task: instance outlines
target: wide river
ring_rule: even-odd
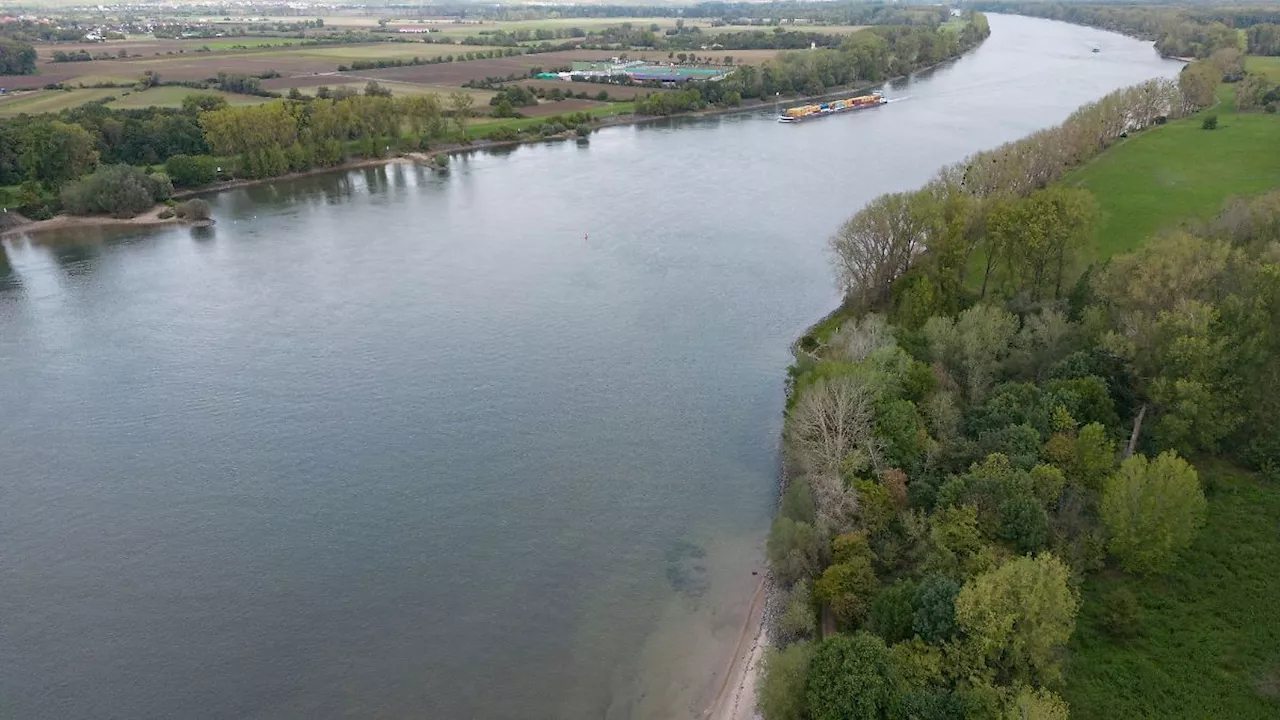
[[[458,158],[446,177],[403,164],[235,190],[213,196],[216,228],[84,233],[47,242],[7,241],[0,283],[0,716],[16,718],[676,718],[696,716],[714,693],[747,611],[775,498],[788,343],[838,302],[824,247],[836,226],[876,194],[918,187],[940,166],[1063,120],[1073,109],[1113,89],[1179,71],[1144,42],[1046,20],[992,16],[990,40],[955,63],[884,89],[896,102],[876,110],[797,125],[777,124],[770,111],[606,129],[582,145],[565,141]]]

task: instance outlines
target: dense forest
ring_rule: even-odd
[[[881,196],[849,220],[830,240],[846,306],[798,342],[784,427],[787,485],[767,544],[771,569],[786,594],[757,700],[766,720],[1041,718],[1066,720],[1068,707],[1058,694],[1066,645],[1075,627],[1081,579],[1104,569],[1142,577],[1162,574],[1192,542],[1206,518],[1206,496],[1190,457],[1213,453],[1280,478],[1280,204],[1280,193],[1231,203],[1216,221],[1153,238],[1138,251],[1093,265],[1088,243],[1098,211],[1090,193],[1053,183],[1121,139],[1213,103],[1221,59],[1192,64],[1178,81],[1150,81],[1083,107],[1061,125],[945,168],[923,190]],[[1123,603],[1110,609],[1106,626],[1120,637],[1135,630],[1137,608]]]
[[[1158,51],[1165,56],[1204,58],[1221,49],[1241,47],[1239,30],[1247,30],[1249,53],[1269,55],[1280,53],[1280,45],[1275,40],[1275,24],[1280,22],[1280,10],[1273,7],[1258,8],[1145,4],[1094,4],[1051,2],[998,1],[978,2],[974,6],[984,11],[1012,13],[1058,20],[1100,28],[1154,40]],[[1256,41],[1251,29],[1256,26],[1268,26],[1267,30],[1261,30]]]

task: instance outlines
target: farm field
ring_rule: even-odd
[[[0,86],[13,90],[37,90],[56,83],[95,92],[46,93],[13,98],[4,113],[55,111],[115,94],[114,107],[143,107],[149,100],[161,105],[179,105],[186,92],[174,89],[124,96],[125,90],[147,71],[159,74],[162,82],[196,82],[209,80],[220,72],[253,76],[279,74],[261,82],[264,88],[282,93],[294,87],[310,95],[320,85],[361,89],[370,79],[385,84],[396,95],[454,92],[473,81],[514,76],[526,78],[531,70],[567,67],[575,60],[605,60],[617,55],[663,63],[675,56],[664,51],[615,51],[581,50],[338,72],[338,68],[362,61],[407,61],[503,50],[495,47],[421,42],[417,39],[343,45],[301,45],[301,39],[265,36],[231,37],[212,39],[158,39],[137,37],[103,43],[61,43],[40,45],[37,76],[0,76]],[[674,27],[676,18],[569,18],[520,22],[455,23],[448,19],[405,22],[414,27],[432,26],[462,36],[498,29],[515,30],[568,27],[599,28],[625,23]],[[604,88],[613,100],[631,100],[658,89],[536,82],[538,87],[595,95]],[[714,65],[731,55],[736,64],[758,64],[777,56],[774,50],[698,52]],[[52,63],[52,52],[80,52],[115,54],[113,59]],[[490,90],[466,89],[480,107],[486,105],[493,94]],[[343,18],[348,22],[376,24],[375,16]],[[236,103],[261,102],[256,99],[235,98]],[[331,17],[325,19],[326,28],[337,26]],[[91,88],[100,84],[112,84],[115,88]],[[283,22],[297,22],[295,18],[278,18]],[[689,20],[694,25],[710,21]],[[245,23],[245,17],[231,22]]]
[[[1087,580],[1062,694],[1071,707],[1071,717],[1086,720],[1110,718],[1158,718],[1172,720],[1211,718],[1262,720],[1280,717],[1280,613],[1275,613],[1275,601],[1280,595],[1280,540],[1274,519],[1280,515],[1280,488],[1253,475],[1224,464],[1210,461],[1197,464],[1209,499],[1207,523],[1191,548],[1167,576],[1147,579],[1105,574]],[[1137,598],[1142,615],[1128,640],[1107,634],[1106,610],[1122,593]]]
[[[87,89],[68,91],[54,90],[50,91],[42,90],[29,93],[17,94],[0,98],[0,117],[11,117],[25,113],[32,114],[55,112],[74,107],[110,96],[119,94],[119,90],[114,88]]]
[[[148,107],[181,107],[184,99],[191,94],[213,94],[225,98],[229,104],[237,106],[262,104],[270,99],[265,97],[228,93],[215,90],[203,90],[177,86],[161,86],[151,88],[141,92],[131,92],[127,95],[122,95],[120,90],[116,90],[117,100],[108,103],[108,107],[119,109],[138,109]]]
[[[363,91],[369,80],[376,80],[381,87],[391,91],[394,97],[400,97],[435,93],[442,96],[460,91],[472,97],[478,106],[485,106],[497,92],[490,90],[463,88],[451,86],[431,85],[386,81],[371,77],[365,78],[352,73],[333,76],[320,76],[316,79],[323,80],[312,85],[292,85],[307,95],[314,95],[317,88],[323,85],[333,90],[345,88],[359,92]]]
[[[375,60],[394,59],[411,60],[414,56],[426,59],[450,55],[455,56],[471,52],[486,52],[505,48],[486,46],[445,44],[414,42],[385,42],[380,44],[362,45],[346,45],[308,46],[289,53],[308,57],[331,58],[338,62],[350,60]]]
[[[1095,194],[1101,213],[1095,240],[1099,260],[1134,249],[1155,232],[1186,222],[1210,220],[1230,197],[1261,193],[1280,185],[1280,146],[1273,141],[1280,128],[1280,116],[1262,113],[1237,113],[1233,108],[1228,87],[1216,107],[1129,138],[1062,180],[1066,186],[1086,188]],[[1218,129],[1212,131],[1201,129],[1202,118],[1210,113],[1219,115]]]

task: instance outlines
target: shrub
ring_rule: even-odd
[[[585,124],[580,124],[575,127],[575,134],[580,138],[588,137],[592,131],[590,125],[583,123]]]
[[[186,201],[177,206],[175,213],[177,217],[185,219],[192,222],[200,222],[209,220],[211,217],[211,208],[208,202],[198,198]]]
[[[1101,620],[1102,629],[1111,637],[1119,640],[1134,638],[1140,634],[1143,619],[1141,606],[1135,594],[1127,588],[1121,588],[1110,594],[1103,608]]]
[[[1209,130],[1213,130],[1217,128],[1218,124],[1218,116],[1215,114],[1205,117],[1202,123],[1202,129]]]
[[[171,208],[167,208],[160,212],[158,216],[161,219],[169,219],[175,217],[175,213]]]
[[[94,173],[64,188],[62,192],[62,202],[67,212],[77,215],[108,214],[117,217],[131,217],[150,208],[159,200],[167,198],[172,189],[166,178],[163,184],[135,167],[123,164],[99,167]],[[157,195],[163,192],[163,198]]]
[[[173,184],[167,174],[158,172],[148,175],[152,189],[153,195],[156,200],[161,202],[169,199],[173,192]]]
[[[810,585],[807,580],[800,579],[789,592],[785,609],[778,621],[778,629],[784,637],[791,639],[807,638],[812,636],[816,630],[816,621]]]
[[[800,642],[791,645],[780,651],[773,648],[766,649],[763,664],[763,672],[757,691],[758,708],[766,720],[804,720],[807,716],[805,695],[813,647],[807,642]]]

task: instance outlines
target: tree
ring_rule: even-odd
[[[93,174],[65,186],[62,191],[62,200],[64,207],[69,213],[77,215],[107,214],[117,217],[132,217],[151,208],[157,201],[168,197],[173,188],[166,177],[161,181],[132,166],[120,164],[99,167]]]
[[[1053,692],[1043,688],[1036,688],[1020,685],[1005,710],[1002,720],[1068,720],[1069,712],[1067,703]]]
[[[894,281],[908,271],[919,250],[926,248],[931,237],[941,234],[942,216],[932,195],[927,192],[885,194],[875,199],[846,222],[829,241],[835,260],[838,285],[847,298],[872,305],[881,303],[888,299]]]
[[[1056,678],[1058,674],[1057,656],[1073,632],[1078,600],[1069,585],[1069,568],[1051,554],[1014,558],[994,570],[967,581],[956,598],[955,608],[957,620],[973,650],[998,677],[1038,684]]]
[[[930,344],[930,352],[934,359],[943,363],[954,379],[962,384],[971,403],[981,403],[1010,351],[1011,343],[1017,331],[1017,319],[1010,313],[990,305],[978,305],[964,311],[954,320],[947,317],[933,317],[925,324],[924,333]]]
[[[453,91],[448,96],[448,101],[457,129],[457,133],[460,138],[465,139],[467,131],[467,121],[474,103],[474,98],[469,94],[463,91]]]
[[[774,520],[767,543],[767,554],[771,567],[781,581],[785,583],[793,582],[816,573],[820,566],[820,535],[810,523],[780,515]]]
[[[1152,462],[1142,455],[1136,455],[1124,461],[1117,472],[1106,481],[1101,501],[1100,514],[1111,536],[1109,548],[1127,570],[1143,573],[1154,573],[1166,569],[1192,542],[1205,521],[1206,503],[1195,469],[1171,451],[1165,451]]]
[[[1008,295],[1024,293],[1034,302],[1048,296],[1060,297],[1067,274],[1072,268],[1077,251],[1092,236],[1097,207],[1092,194],[1086,190],[1054,187],[1038,191],[1024,199],[999,204],[987,217],[987,233],[993,237],[989,246],[997,251],[1004,265],[1003,284]]]
[[[928,643],[941,643],[951,638],[956,631],[955,602],[962,585],[951,578],[940,574],[934,574],[925,578],[920,585],[914,602],[915,608],[912,620],[912,630]]]
[[[913,619],[916,612],[915,602],[917,594],[916,584],[908,580],[900,580],[882,591],[875,597],[871,609],[871,625],[875,632],[889,644],[909,639],[913,634]]]
[[[99,159],[94,136],[78,124],[69,124],[55,121],[33,123],[27,127],[22,140],[23,151],[21,164],[28,177],[56,190],[92,169]]]
[[[867,632],[858,632],[852,635],[837,634],[822,641],[815,650],[810,664],[807,688],[807,702],[810,720],[879,720],[887,709],[891,698],[891,690],[888,678],[890,664],[889,651],[881,639]]]
[[[845,627],[856,627],[865,622],[874,596],[879,584],[872,566],[874,556],[863,533],[850,533],[836,537],[833,543],[833,554],[835,562],[826,569],[814,585],[814,596],[828,604]]]
[[[192,156],[180,154],[169,157],[165,164],[166,172],[176,186],[188,188],[199,187],[213,183],[217,178],[217,161],[212,157],[205,155]]]
[[[0,75],[26,75],[35,73],[37,54],[35,48],[29,44],[12,38],[0,37]]]
[[[1093,490],[1101,490],[1104,480],[1115,466],[1116,458],[1115,443],[1107,436],[1105,427],[1097,423],[1092,423],[1080,429],[1075,442],[1077,480],[1084,486]]]
[[[809,716],[806,710],[806,693],[813,649],[810,643],[801,640],[780,650],[772,647],[766,649],[762,665],[762,674],[756,697],[757,708],[766,720],[806,720]]]
[[[788,447],[795,461],[812,473],[839,476],[842,469],[850,464],[861,467],[872,465],[879,457],[873,431],[875,391],[871,384],[860,377],[843,375],[821,379],[803,390],[796,404],[788,414],[784,431]]]
[[[1221,77],[1219,69],[1212,63],[1202,61],[1189,64],[1179,75],[1178,82],[1188,111],[1209,106],[1214,103],[1216,89]]]
[[[1237,110],[1252,110],[1261,107],[1264,103],[1264,97],[1271,88],[1270,84],[1264,76],[1256,73],[1247,73],[1235,87],[1235,99]]]

